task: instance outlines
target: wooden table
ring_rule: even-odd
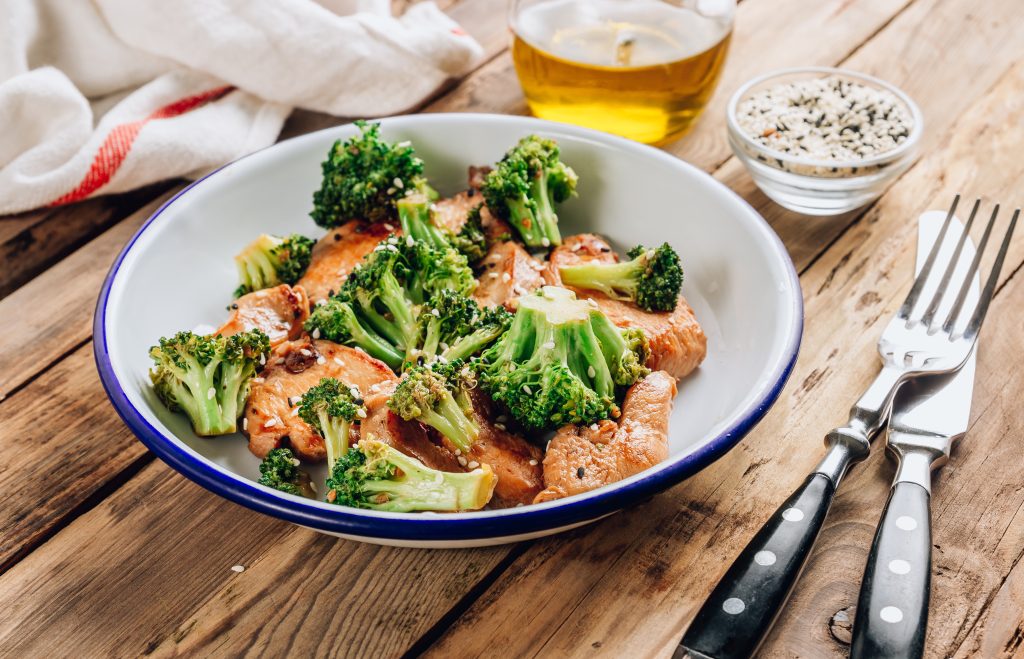
[[[723,82],[693,134],[667,148],[728,184],[768,218],[788,248],[801,276],[807,315],[802,354],[780,402],[736,449],[697,476],[645,504],[600,523],[552,538],[510,546],[458,551],[399,550],[337,540],[243,509],[201,489],[153,458],[122,424],[104,396],[93,364],[90,323],[99,286],[115,255],[144,219],[183,182],[0,220],[0,420],[0,655],[11,656],[182,654],[345,655],[375,657],[425,653],[437,656],[668,656],[710,588],[755,531],[820,458],[822,433],[837,424],[878,367],[873,343],[908,288],[919,212],[946,206],[955,192],[1019,206],[1024,200],[1024,4],[1018,0],[743,0]],[[1024,239],[1014,244],[982,338],[971,429],[934,487],[934,577],[928,649],[929,657],[1024,654],[1024,432],[1022,347]],[[772,68],[806,64],[841,65],[883,77],[905,89],[921,105],[927,122],[922,157],[876,204],[844,216],[818,220],[784,211],[760,194],[725,144],[724,101],[742,80]],[[761,653],[767,657],[846,656],[861,570],[894,471],[878,448],[845,482],[800,583]],[[485,46],[488,59],[472,74],[420,110],[525,113],[507,49],[503,0],[465,0],[443,4]],[[284,138],[344,121],[300,111],[287,123]]]

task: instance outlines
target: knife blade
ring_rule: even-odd
[[[907,384],[897,393],[887,434],[887,450],[896,456],[899,467],[868,557],[857,605],[851,649],[852,659],[912,658],[923,656],[930,596],[931,554],[930,493],[932,471],[948,461],[952,443],[965,435],[969,425],[976,361],[976,348],[961,370],[951,375],[923,378]],[[919,233],[918,265],[933,243],[938,230],[935,217],[921,217]],[[976,275],[968,297],[971,304],[976,301],[980,287]],[[967,260],[973,257],[974,247],[969,239],[965,245]],[[962,227],[956,222],[955,237],[947,236],[947,241],[958,240]],[[948,241],[942,246],[952,248]]]

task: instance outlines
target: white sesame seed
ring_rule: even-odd
[[[265,382],[265,378],[261,377],[253,377],[250,382],[257,383],[261,383]]]
[[[599,427],[597,423],[594,423],[589,426],[590,430],[595,431],[595,432],[599,430]]]
[[[503,424],[499,422],[494,424],[495,428],[499,429],[498,430],[504,431],[508,428]]]
[[[301,463],[299,459],[293,457],[291,460],[292,465],[295,466],[300,466]]]
[[[369,388],[370,391],[375,393],[378,392],[380,388],[379,384],[375,383],[376,384],[372,384]]]
[[[326,363],[326,359],[323,355],[319,355],[316,360],[316,364],[322,365]]]
[[[349,390],[349,392],[353,397],[358,398],[360,397],[360,391],[358,387],[356,386],[351,386]]]
[[[312,356],[312,352],[307,349],[303,348],[299,350],[300,354],[307,357]]]
[[[367,413],[365,409],[363,408],[359,408],[356,413],[359,418],[364,419],[367,417]]]
[[[296,417],[299,415],[300,408],[298,407],[294,407],[296,408],[293,408],[289,416]]]
[[[210,387],[207,392],[207,396],[208,400],[212,400],[215,396],[216,395],[216,391],[214,387]]]
[[[333,362],[339,366],[344,366],[344,364],[340,358],[334,356],[333,361]]]
[[[394,231],[395,228],[392,224],[388,223],[383,223],[383,225],[382,225],[386,230],[390,232]]]
[[[406,148],[410,146],[411,146],[411,141],[406,140],[401,142],[400,142],[395,146],[402,148]]]
[[[587,298],[586,302],[592,307],[594,308],[598,308],[598,304],[595,300],[591,298]]]
[[[545,238],[542,238],[541,243],[544,247],[547,247],[551,245],[550,241],[547,237],[543,237]]]
[[[265,355],[261,355],[260,360],[260,362],[259,362],[261,366],[266,364],[266,357]]]
[[[436,308],[431,310],[431,314],[439,318],[440,316],[440,311]]]
[[[243,430],[247,430],[248,426],[248,421],[247,417],[243,417],[242,424],[242,426]]]
[[[314,329],[311,335],[314,340],[318,340],[321,336],[321,332],[319,328],[314,328]]]
[[[289,398],[290,403],[293,405],[297,405],[301,403],[302,397],[303,396],[294,396]]]
[[[550,350],[555,348],[555,344],[554,341],[548,341],[542,344],[543,349],[544,348]]]
[[[244,566],[240,565],[235,565],[231,567],[231,570],[236,573],[240,573],[244,572],[245,568]]]
[[[275,417],[267,421],[264,425],[265,428],[269,428],[273,427],[278,424],[278,419]]]
[[[401,178],[397,177],[396,176],[393,180],[393,184],[396,188],[403,189],[404,187],[404,183]]]
[[[535,459],[532,459],[528,461],[531,466],[535,466],[538,465],[538,461]]]
[[[490,272],[489,274],[488,272],[488,277],[492,279],[495,279],[499,277],[499,274],[495,272]]]
[[[467,466],[467,462],[466,458],[462,456],[458,456],[457,459],[458,463],[462,466],[465,467]]]
[[[591,378],[595,378],[596,376],[596,371],[595,369],[592,365],[588,367],[588,371],[587,372],[589,377]]]
[[[392,186],[387,188],[386,192],[388,195],[392,195],[397,191],[395,187]]]
[[[523,385],[522,388],[523,392],[527,394],[528,395],[532,395],[532,391],[530,387],[527,385]]]
[[[439,342],[439,346],[438,344],[439,349],[443,351],[447,351],[450,347],[447,343],[443,342]]]
[[[511,280],[511,276],[509,273],[505,272],[506,273],[502,273],[501,278],[503,282],[508,282]]]
[[[480,466],[478,462],[476,461],[470,461],[467,466],[470,469],[475,469],[479,467]]]
[[[462,454],[462,453],[460,449],[456,448],[454,452],[455,455],[458,456]]]
[[[583,248],[583,243],[576,243],[571,247],[571,251],[576,252]]]
[[[284,358],[280,358],[274,361],[274,363],[277,365],[281,365],[285,363],[285,359]]]

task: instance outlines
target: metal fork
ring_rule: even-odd
[[[996,287],[1020,210],[1015,211],[983,290],[974,309],[966,317],[965,302],[999,212],[996,204],[969,268],[956,283],[952,281],[969,232],[980,207],[980,200],[975,202],[964,230],[930,297],[924,295],[933,274],[938,272],[936,261],[959,203],[960,195],[955,196],[938,237],[908,295],[877,343],[884,367],[852,409],[847,424],[826,434],[828,451],[818,467],[761,528],[726,573],[697,614],[673,656],[678,657],[740,658],[753,655],[783,606],[797,580],[826,517],[838,485],[850,466],[868,456],[872,439],[889,418],[893,398],[900,385],[915,377],[953,372],[960,369],[972,351]],[[939,319],[937,313],[945,297],[955,291],[956,296],[946,318]]]

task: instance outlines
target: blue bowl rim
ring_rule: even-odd
[[[148,227],[179,198],[216,173],[253,154],[248,154],[194,181],[165,202],[143,224],[119,253],[104,281],[93,318],[94,357],[103,387],[120,417],[145,446],[176,471],[210,491],[253,510],[321,531],[371,539],[421,542],[475,540],[522,535],[558,529],[594,520],[650,498],[706,467],[727,453],[760,421],[780,395],[797,361],[805,319],[800,281],[785,246],[765,219],[738,195],[700,169],[658,149],[588,129],[524,117],[483,114],[490,120],[528,121],[539,130],[546,128],[620,146],[648,149],[653,157],[671,159],[674,163],[707,178],[748,208],[773,242],[774,249],[784,259],[793,291],[794,323],[785,349],[789,357],[762,386],[763,395],[744,410],[740,419],[716,436],[703,441],[695,450],[642,478],[581,498],[568,498],[554,506],[508,509],[498,516],[400,514],[374,515],[341,507],[327,509],[313,506],[241,478],[227,478],[213,466],[195,458],[150,424],[129,400],[113,369],[108,350],[105,319],[109,296],[121,264]],[[449,113],[382,118],[380,122],[397,121],[412,122],[482,116],[478,113]],[[338,131],[350,125],[344,125],[317,132]],[[310,138],[314,133],[291,139]]]

